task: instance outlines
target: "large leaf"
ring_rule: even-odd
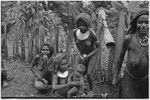
[[[142,1],[131,1],[128,3],[129,11],[132,12],[137,12],[135,11],[139,9],[139,5],[143,3]]]
[[[112,1],[111,4],[115,9],[119,11],[119,12],[123,10],[127,12],[128,10],[128,4],[126,2],[122,1]]]

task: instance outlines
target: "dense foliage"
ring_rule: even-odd
[[[90,1],[86,2],[80,1],[1,1],[1,29],[2,51],[4,51],[5,57],[9,59],[13,57],[13,60],[20,58],[22,61],[29,62],[32,60],[33,56],[37,54],[39,51],[40,46],[45,42],[46,42],[52,45],[55,49],[55,53],[59,52],[63,52],[67,54],[68,55],[68,59],[72,58],[70,54],[76,54],[77,52],[74,45],[71,33],[75,26],[74,22],[77,15],[82,12],[85,12],[91,15],[94,24],[97,24],[96,20],[97,18],[97,9],[101,8],[102,6],[105,10],[107,15],[107,21],[109,29],[113,36],[116,42],[117,42],[119,25],[120,25],[121,21],[121,13],[124,12],[126,13],[126,20],[127,28],[131,27],[129,25],[130,19],[134,13],[137,9],[146,8],[148,8],[149,1],[132,1],[128,2],[122,1]],[[102,58],[101,62],[103,68],[106,68],[108,61],[108,51],[106,47],[102,41],[101,46]],[[71,52],[73,51],[74,53]]]

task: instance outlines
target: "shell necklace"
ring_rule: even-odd
[[[141,46],[147,46],[149,44],[148,41],[148,36],[142,36],[141,38],[137,32],[138,43],[139,42]]]
[[[87,32],[83,34],[84,33],[80,33],[82,32],[78,29],[76,33],[77,38],[81,40],[84,40],[88,38],[90,34],[90,32],[88,30]]]

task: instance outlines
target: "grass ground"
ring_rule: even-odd
[[[4,63],[5,66],[8,71],[8,76],[11,76],[15,78],[7,83],[10,85],[6,86],[8,87],[2,88],[1,95],[3,97],[20,97],[18,98],[23,97],[52,97],[51,93],[44,95],[46,94],[41,94],[37,93],[37,91],[33,84],[33,78],[34,78],[32,73],[29,68],[29,67],[24,64],[20,63],[19,61],[11,62],[5,60]],[[96,83],[94,86],[94,97],[99,97],[99,98],[103,97],[106,98],[104,97],[111,98],[117,98],[118,96],[118,88],[117,86],[113,86],[109,84],[100,83]]]

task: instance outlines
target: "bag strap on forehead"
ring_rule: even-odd
[[[146,15],[141,15],[138,19],[138,20],[143,21],[148,21],[148,16]]]

